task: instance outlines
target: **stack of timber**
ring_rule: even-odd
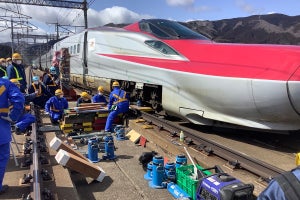
[[[86,132],[103,130],[105,127],[106,120],[109,113],[108,109],[103,104],[99,103],[84,103],[77,107],[71,108],[68,110],[66,110],[63,120],[60,126],[61,130],[66,134],[71,132],[74,131],[81,131],[79,130]],[[115,119],[113,123],[120,123],[120,119],[121,115]]]

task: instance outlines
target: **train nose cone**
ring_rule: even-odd
[[[293,108],[298,115],[300,115],[300,65],[295,72],[290,78],[287,83],[287,90],[289,98],[290,101]]]

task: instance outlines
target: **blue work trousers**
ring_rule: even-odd
[[[58,119],[59,121],[62,117],[62,113],[55,112],[51,112],[50,115],[51,121],[55,123],[58,122]]]
[[[24,132],[28,126],[29,126],[36,121],[36,117],[30,114],[31,113],[25,113],[27,114],[23,114],[18,121],[17,120],[16,127],[17,127],[21,130],[20,131]]]
[[[9,160],[10,154],[10,141],[9,143],[1,144],[0,145],[0,190],[2,189],[2,185],[3,181],[6,168],[7,164]]]
[[[105,127],[105,131],[111,132],[113,131],[112,129],[112,125],[114,120],[117,116],[118,114],[127,112],[129,109],[129,107],[127,106],[120,107],[122,106],[118,107],[118,109],[116,110],[111,111],[108,116],[107,119]]]

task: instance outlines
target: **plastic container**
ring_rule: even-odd
[[[176,173],[177,183],[188,195],[190,195],[193,200],[196,200],[197,188],[199,180],[194,180],[192,177],[194,176],[192,175],[194,172],[194,166],[192,165],[185,165],[187,166],[182,166],[176,169]],[[205,173],[203,174],[208,175],[206,176],[213,174],[209,171],[207,170],[203,172]],[[204,168],[199,165],[196,165],[199,170],[203,170]]]
[[[184,142],[184,136],[185,138],[183,131],[181,131],[179,137],[180,142]]]

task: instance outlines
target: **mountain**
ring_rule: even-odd
[[[283,44],[300,45],[300,16],[289,16],[281,14],[270,14],[268,15],[255,15],[247,17],[239,18],[227,19],[215,21],[191,21],[183,24],[197,32],[201,33],[217,42],[244,43],[271,44]]]

